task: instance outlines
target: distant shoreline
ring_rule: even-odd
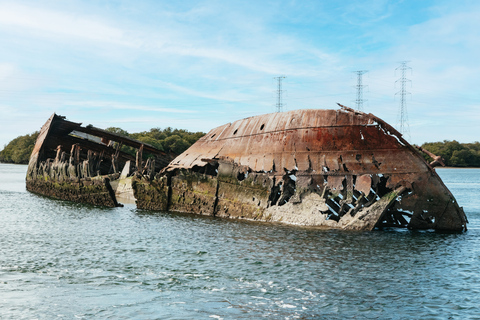
[[[28,163],[21,163],[7,162],[1,162],[0,160],[0,164],[4,164],[19,165],[28,165]]]
[[[436,167],[433,169],[480,169],[480,167],[451,167],[445,166],[447,167]]]

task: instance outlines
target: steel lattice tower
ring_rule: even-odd
[[[362,70],[358,71],[353,71],[357,74],[357,78],[356,93],[357,93],[355,102],[356,104],[356,109],[359,111],[363,111],[363,102],[368,100],[363,100],[363,89],[365,86],[362,81],[362,75],[368,72],[368,70]]]
[[[411,71],[411,67],[408,67],[407,64],[410,61],[402,61],[400,66],[395,69],[401,71],[401,78],[394,83],[400,82],[400,90],[394,95],[400,95],[400,104],[399,111],[397,119],[397,130],[403,135],[410,140],[410,131],[409,127],[407,110],[406,97],[407,94],[410,94],[410,92],[407,92],[406,87],[407,82],[411,82],[412,81],[406,78],[406,71],[410,69]]]
[[[283,93],[282,86],[282,80],[286,78],[285,76],[284,76],[273,77],[278,81],[277,88],[276,94],[277,93],[276,112],[282,112],[283,110],[283,102],[282,98]]]

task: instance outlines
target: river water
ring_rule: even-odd
[[[464,208],[470,223],[466,233],[440,233],[424,231],[396,231],[352,232],[313,230],[304,228],[237,221],[183,214],[142,211],[129,204],[123,208],[105,209],[46,198],[26,192],[24,180],[27,166],[0,164],[0,319],[327,319],[480,319],[480,169],[438,169],[439,174]]]

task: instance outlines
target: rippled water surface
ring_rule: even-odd
[[[134,206],[106,209],[45,198],[25,191],[24,181],[26,166],[0,164],[0,319],[256,319],[260,318],[279,319],[480,319],[480,169],[438,169],[439,174],[464,208],[470,222],[467,233],[447,234],[431,232],[397,231],[351,232],[313,230],[302,228],[234,221],[199,216],[137,210]]]

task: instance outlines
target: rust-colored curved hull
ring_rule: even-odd
[[[340,110],[301,110],[263,115],[244,119],[215,128],[175,159],[152,181],[136,181],[135,186],[138,207],[180,211],[227,217],[334,228],[366,230],[385,227],[407,227],[413,229],[466,230],[467,221],[462,209],[436,173],[416,150],[391,126],[374,116],[344,107]]]

